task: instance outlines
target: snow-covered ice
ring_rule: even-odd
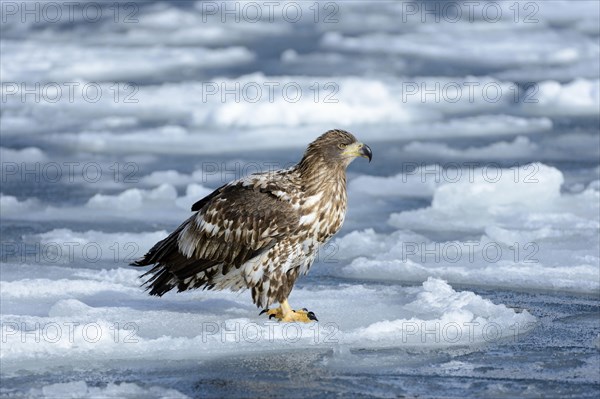
[[[600,54],[598,1],[556,1],[548,2],[381,2],[375,7],[364,2],[289,2],[274,4],[272,19],[263,4],[252,2],[227,3],[232,11],[224,16],[221,2],[127,2],[116,17],[113,3],[82,2],[74,5],[72,18],[34,20],[10,9],[19,2],[3,2],[0,73],[1,87],[0,285],[2,397],[222,397],[358,395],[384,397],[552,397],[595,397],[600,388],[598,355],[600,275]],[[348,171],[349,210],[343,230],[320,254],[309,275],[299,280],[289,303],[315,311],[320,322],[303,325],[279,325],[259,315],[247,292],[195,291],[150,298],[144,291],[140,270],[127,266],[189,216],[192,204],[222,184],[246,174],[295,164],[309,140],[334,126],[350,130],[374,149],[373,163],[353,162]],[[103,17],[92,22],[80,11],[100,7]]]
[[[600,80],[575,79],[574,81],[564,84],[554,81],[544,81],[539,84],[539,87],[530,89],[530,93],[535,89],[538,102],[524,104],[524,108],[532,113],[547,115],[551,114],[566,115],[583,115],[598,116],[600,107]]]
[[[431,206],[390,214],[389,224],[400,229],[389,234],[377,233],[372,229],[352,232],[337,241],[340,255],[352,262],[337,271],[350,278],[420,282],[432,275],[450,282],[495,287],[527,289],[558,289],[586,293],[600,292],[599,244],[598,235],[600,224],[598,179],[579,193],[560,193],[565,178],[558,169],[536,163],[510,169],[457,169],[448,171],[426,167],[387,178],[361,176],[351,182],[349,189],[367,197],[414,195],[432,197]],[[444,233],[444,241],[437,238]]]
[[[119,359],[151,360],[159,356],[164,359],[202,359],[227,354],[236,354],[266,350],[303,348],[307,346],[361,348],[395,346],[416,346],[422,349],[470,344],[474,345],[510,339],[533,328],[536,319],[526,311],[519,313],[503,305],[497,305],[471,292],[458,292],[442,280],[430,278],[419,288],[390,287],[382,290],[360,285],[343,285],[339,287],[318,286],[297,290],[292,299],[311,308],[319,308],[320,324],[289,326],[266,321],[247,302],[247,296],[228,293],[193,293],[181,295],[167,295],[155,310],[158,300],[145,296],[138,288],[137,271],[112,270],[77,272],[78,280],[63,280],[33,279],[2,283],[2,295],[6,344],[3,353],[4,372],[10,373],[24,368],[42,370],[62,365],[93,362],[105,363]],[[34,314],[13,315],[12,309],[40,299],[49,305],[49,309],[36,309]],[[343,305],[356,296],[364,297],[365,301],[350,308]],[[118,299],[119,306],[111,305],[102,293]],[[368,312],[374,307],[385,309],[380,315]],[[324,303],[314,299],[317,295],[330,298]],[[39,342],[26,339],[37,334]]]

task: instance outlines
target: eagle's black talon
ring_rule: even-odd
[[[271,314],[270,316],[269,314],[269,320],[274,319],[272,318],[276,318],[276,315],[275,314]]]
[[[308,312],[308,309],[306,308],[302,308],[303,311]]]
[[[318,319],[317,319],[315,314],[313,313],[315,312],[309,311],[311,312],[307,312],[307,317],[309,320],[318,321]]]
[[[269,309],[267,308],[265,309],[263,309],[259,314],[259,316],[264,314],[265,313],[269,311]]]

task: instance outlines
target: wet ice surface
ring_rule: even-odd
[[[203,19],[201,3],[141,3],[137,23],[24,23],[18,18],[3,25],[1,72],[5,100],[0,120],[2,140],[1,236],[2,394],[19,397],[223,397],[357,395],[383,397],[595,397],[600,389],[599,142],[598,4],[591,2],[552,2],[552,8],[538,3],[537,24],[514,23],[512,3],[499,3],[505,17],[496,22],[421,23],[420,13],[402,22],[402,3],[383,3],[377,8],[354,2],[339,8],[338,23],[315,24],[309,8],[300,22],[222,23],[219,15]],[[343,230],[321,253],[310,274],[298,281],[289,302],[316,312],[320,323],[286,326],[268,322],[251,303],[248,293],[194,291],[151,299],[140,288],[139,270],[126,266],[189,216],[189,206],[216,187],[240,175],[296,162],[306,143],[331,126],[348,129],[372,147],[375,157],[371,165],[358,160],[348,168],[349,210]],[[100,100],[22,101],[20,83],[93,82],[104,90]],[[219,85],[279,83],[271,102],[266,94],[256,101],[222,102],[219,95],[206,96],[204,82]],[[498,88],[505,94],[492,102],[480,89],[468,96],[468,84]],[[296,102],[285,101],[282,86],[296,83],[305,94]],[[137,104],[123,101],[133,93],[129,83],[135,82]],[[440,84],[439,101],[425,91]],[[334,82],[336,103],[323,101],[331,92]],[[522,3],[521,18],[532,11]],[[315,103],[315,81],[321,91]],[[54,178],[57,164],[63,176]]]

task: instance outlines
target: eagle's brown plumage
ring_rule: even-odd
[[[147,274],[152,275],[146,283],[151,294],[160,296],[175,288],[180,291],[198,288],[217,289],[250,289],[254,303],[260,307],[267,307],[276,302],[281,303],[287,299],[298,276],[307,273],[316,256],[319,247],[326,242],[341,228],[346,213],[346,167],[357,156],[372,157],[369,147],[357,142],[354,136],[344,130],[330,130],[309,145],[301,161],[289,169],[251,175],[224,185],[192,206],[192,211],[196,212],[165,239],[154,245],[146,255],[132,264],[136,266],[155,265]]]

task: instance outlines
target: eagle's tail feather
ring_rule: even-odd
[[[153,276],[147,280],[144,284],[146,291],[149,291],[149,294],[155,296],[161,296],[174,288],[176,284],[172,281],[175,277],[162,265],[158,265],[153,267],[149,272],[145,273],[142,277],[147,275],[153,272]]]
[[[132,266],[142,267],[160,263],[169,255],[174,251],[178,252],[178,243],[177,243],[179,234],[185,225],[185,223],[180,226],[167,237],[157,243],[141,258],[129,264]],[[143,276],[152,273],[154,269],[152,269]]]
[[[167,292],[177,287],[179,292],[187,289],[200,287],[209,282],[208,276],[204,279],[193,279],[194,287],[190,286],[189,282],[193,282],[188,277],[196,275],[216,265],[218,262],[188,258],[179,252],[178,241],[179,234],[185,226],[185,222],[166,238],[156,244],[141,258],[131,263],[132,266],[141,267],[153,265],[155,266],[141,276],[143,277],[152,276],[143,283],[150,295],[161,296]]]

